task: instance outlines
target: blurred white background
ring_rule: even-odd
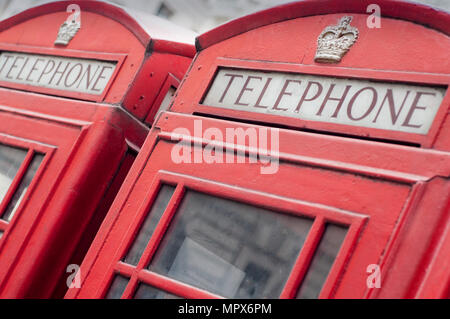
[[[241,16],[285,3],[292,2],[292,0],[109,0],[107,1],[115,3],[145,12],[163,17],[177,24],[199,33],[205,32],[231,19],[237,18]],[[0,0],[0,20],[5,19],[17,13],[34,6],[44,3],[54,1],[52,0]],[[450,0],[416,0],[412,1],[427,4],[445,10],[450,11]]]

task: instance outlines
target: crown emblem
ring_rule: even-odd
[[[70,20],[64,22],[59,29],[56,41],[53,43],[56,45],[67,45],[73,38],[81,27],[81,23],[78,21],[74,20]]]
[[[324,29],[318,38],[318,44],[315,61],[321,63],[335,63],[340,62],[342,57],[346,54],[358,38],[359,32],[357,28],[350,26],[352,20],[352,16],[345,16],[340,21],[338,25],[334,26],[329,26]]]

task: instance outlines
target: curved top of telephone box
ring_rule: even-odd
[[[196,34],[189,30],[181,27],[159,17],[135,11],[129,8],[124,7],[111,3],[94,0],[71,0],[67,1],[60,1],[48,3],[31,8],[0,22],[0,33],[14,26],[36,18],[54,13],[59,13],[66,17],[67,13],[66,11],[69,5],[74,4],[79,5],[81,9],[81,13],[88,12],[104,16],[121,24],[127,29],[145,46],[152,44],[154,50],[162,51],[192,57],[193,55],[192,45],[194,42]],[[107,30],[96,30],[101,34],[115,36],[111,29]]]
[[[450,116],[447,116],[450,103],[450,61],[447,56],[450,45],[450,13],[427,6],[399,0],[304,0],[274,7],[231,21],[201,35],[196,40],[197,57],[171,107],[171,111],[192,114],[206,114],[228,119],[234,119],[322,133],[397,143],[410,146],[449,150]],[[344,27],[348,35],[354,33],[348,40],[352,43],[336,50],[336,42],[323,40],[327,30],[337,30]],[[436,98],[422,114],[422,93]],[[374,93],[365,103],[355,101],[363,90]],[[409,101],[400,109],[399,95]],[[361,105],[356,112],[358,116],[352,114],[355,104]],[[344,91],[344,86],[354,90],[355,94]],[[396,102],[389,98],[391,93],[398,96]],[[311,102],[307,108],[305,100]],[[287,76],[285,83],[280,79]],[[334,91],[335,85],[342,86]],[[371,88],[372,84],[381,89]],[[341,54],[338,59],[333,54]],[[323,47],[319,48],[319,39]]]
[[[10,77],[0,81],[3,87],[89,101],[120,105],[129,111],[139,119],[144,120],[169,75],[173,75],[180,82],[196,52],[194,47],[196,33],[176,25],[159,17],[133,11],[127,8],[101,1],[83,1],[71,0],[47,3],[27,10],[0,22],[0,51],[37,56],[41,55],[64,58],[115,63],[112,73],[103,82],[107,82],[98,92],[64,89],[23,81],[16,81]],[[71,34],[70,21],[80,23],[75,35]],[[89,82],[89,76],[82,70],[83,75],[80,81]],[[64,25],[69,25],[69,31],[64,32]],[[73,35],[68,41],[63,36]],[[60,43],[61,37],[66,43]],[[91,82],[95,84],[95,76]]]
[[[410,1],[394,0],[338,0],[303,0],[278,6],[254,13],[231,21],[209,31],[196,38],[196,46],[198,51],[202,50],[212,45],[251,30],[287,20],[317,15],[347,13],[362,14],[366,14],[368,6],[372,4],[376,4],[382,8],[380,16],[384,17],[405,20],[420,24],[437,30],[447,35],[450,35],[450,14],[443,10]]]

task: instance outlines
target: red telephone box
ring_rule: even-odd
[[[0,298],[62,297],[67,289],[66,280],[75,270],[67,265],[80,264],[87,250],[147,135],[155,114],[160,108],[164,109],[195,54],[193,34],[156,17],[132,14],[123,8],[97,1],[65,1],[46,4],[28,10],[0,23],[0,279]]]
[[[312,0],[284,5],[235,20],[198,37],[196,57],[168,112],[161,114],[151,131],[128,177],[110,210],[81,267],[81,289],[70,289],[65,298],[449,298],[450,208],[450,102],[449,83],[450,15],[425,6],[399,1],[377,1],[382,17],[367,13],[371,0]]]

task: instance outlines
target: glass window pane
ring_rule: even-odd
[[[275,298],[279,297],[312,224],[311,219],[282,214],[261,208],[192,191],[187,191],[178,211],[148,269],[155,272],[229,298]]]
[[[3,231],[0,231],[0,239],[1,239],[4,233]]]
[[[1,218],[9,222],[11,221],[15,213],[27,191],[29,186],[35,175],[44,157],[44,154],[35,154],[23,178],[14,194],[3,215]]]
[[[12,147],[0,144],[0,202],[2,201],[11,185],[13,180],[17,173],[27,154],[27,150]]]
[[[175,187],[168,185],[162,185],[150,211],[150,212],[146,217],[144,222],[136,237],[134,242],[131,247],[127,255],[124,259],[125,262],[132,265],[137,265],[153,233],[169,202],[171,197],[175,190]]]
[[[182,299],[182,298],[164,291],[160,290],[145,284],[141,283],[138,288],[135,294],[134,299]]]
[[[108,299],[120,299],[122,296],[129,281],[129,278],[124,277],[119,275],[116,275],[105,298]]]
[[[347,233],[348,228],[332,224],[326,224],[324,233],[310,265],[309,269],[297,294],[297,299],[314,299],[318,298],[321,290],[326,280]]]

